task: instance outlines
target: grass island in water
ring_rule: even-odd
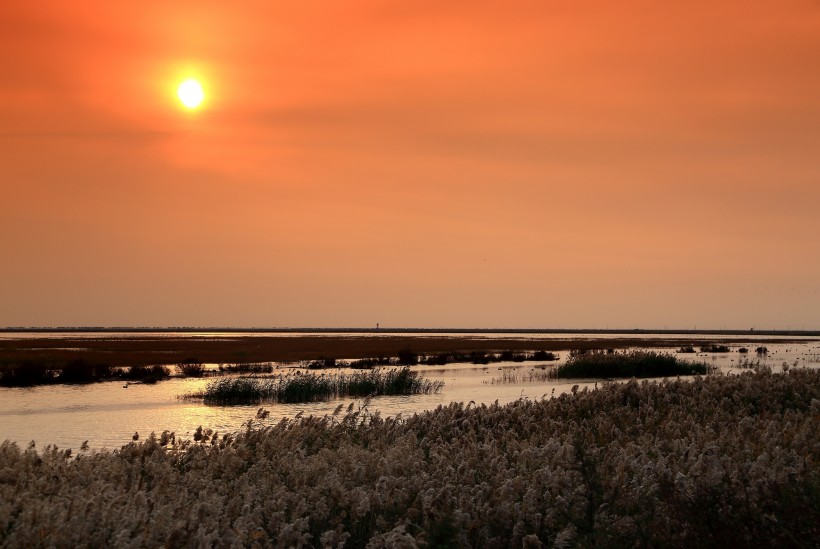
[[[555,378],[590,379],[603,378],[631,378],[670,377],[690,375],[703,375],[711,372],[714,368],[703,362],[690,362],[678,359],[674,355],[652,351],[633,351],[629,352],[601,351],[573,352],[565,363],[560,365],[548,373]]]
[[[424,379],[408,367],[398,369],[374,370],[349,374],[334,373],[330,374],[318,374],[295,372],[266,378],[252,377],[235,377],[218,379],[209,383],[203,392],[181,396],[184,400],[202,400],[205,404],[226,405],[257,404],[263,402],[297,403],[346,397],[351,396],[356,397],[394,395],[429,394],[439,392],[443,386],[443,382]]]

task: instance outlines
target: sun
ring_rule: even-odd
[[[202,87],[198,81],[194,79],[187,79],[180,84],[177,90],[177,95],[184,106],[190,109],[195,109],[201,104],[204,98],[204,92]]]

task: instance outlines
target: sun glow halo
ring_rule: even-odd
[[[185,107],[192,109],[196,108],[200,105],[204,98],[204,91],[198,81],[194,79],[187,79],[178,86],[177,93],[178,97]]]

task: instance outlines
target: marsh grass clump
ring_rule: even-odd
[[[794,369],[783,375],[763,369],[735,375],[603,384],[599,390],[582,390],[550,399],[475,406],[455,403],[403,419],[383,418],[363,407],[343,413],[341,405],[333,414],[267,423],[261,410],[240,434],[220,434],[198,427],[193,440],[150,434],[113,451],[70,452],[51,446],[41,449],[6,442],[0,445],[0,547],[199,547],[555,547],[816,547],[820,510],[820,370]]]
[[[409,348],[405,348],[398,351],[397,358],[397,364],[404,366],[409,366],[417,364],[419,361],[419,356],[416,352]]]
[[[704,363],[695,363],[678,360],[675,356],[651,351],[633,351],[629,352],[587,352],[570,356],[564,364],[557,366],[551,373],[556,378],[628,378],[667,377],[698,374],[703,375],[710,371],[710,366]]]
[[[426,365],[435,365],[439,366],[454,363],[465,363],[472,362],[478,355],[467,352],[456,351],[452,352],[443,352],[432,354],[430,354],[420,358],[420,363]],[[488,356],[486,353],[481,353],[481,358]]]
[[[481,365],[485,365],[493,362],[495,357],[490,353],[482,351],[474,351],[469,353],[469,361],[474,364]]]
[[[273,380],[244,377],[236,377],[232,378],[223,378],[210,382],[201,397],[205,404],[238,404],[257,403],[262,401],[264,395],[269,391],[269,387],[273,384]],[[196,399],[201,395],[189,395],[185,398]]]
[[[443,386],[443,382],[432,381],[420,377],[407,367],[387,370],[375,370],[350,374],[311,374],[293,373],[267,378],[240,377],[219,379],[209,383],[204,392],[181,396],[188,401],[202,399],[205,404],[216,405],[231,405],[254,404],[265,402],[293,403],[326,400],[351,396],[355,397],[393,395],[428,394],[439,392]]]
[[[510,362],[524,362],[527,357],[525,353],[521,353],[510,350],[505,350],[500,353],[498,357],[499,361]]]
[[[677,351],[677,353],[687,354],[691,354],[696,353],[696,349],[693,346],[689,345],[688,346],[684,346],[680,347]]]
[[[197,359],[190,358],[192,359],[187,359],[182,362],[175,365],[175,368],[178,373],[186,377],[203,377],[205,373],[205,368],[202,362]]]
[[[700,346],[700,351],[704,353],[728,353],[732,351],[727,345],[717,344],[708,344]]]
[[[126,380],[137,381],[147,384],[153,384],[170,377],[170,371],[167,367],[160,365],[146,366],[137,365],[126,368],[121,374],[121,377]]]
[[[557,361],[559,358],[557,354],[543,350],[539,350],[528,356],[527,359],[529,361]]]
[[[219,371],[223,373],[245,373],[260,374],[271,373],[273,370],[273,363],[239,363],[237,364],[219,364]]]
[[[320,359],[308,362],[306,365],[306,368],[311,369],[325,369],[334,368],[342,366],[342,363],[337,363],[337,360],[334,358],[320,358]]]
[[[503,384],[526,383],[543,383],[554,379],[555,375],[553,369],[533,369],[525,371],[520,371],[516,369],[505,369],[500,376],[497,376],[488,381],[484,381],[485,384]]]
[[[354,369],[372,369],[378,366],[387,366],[394,365],[396,361],[393,359],[386,357],[379,357],[377,358],[367,358],[354,360],[347,364],[347,367]]]

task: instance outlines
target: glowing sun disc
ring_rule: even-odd
[[[181,102],[188,108],[193,109],[200,105],[200,104],[204,98],[204,92],[199,82],[193,79],[188,79],[181,83],[177,90],[177,94]]]

